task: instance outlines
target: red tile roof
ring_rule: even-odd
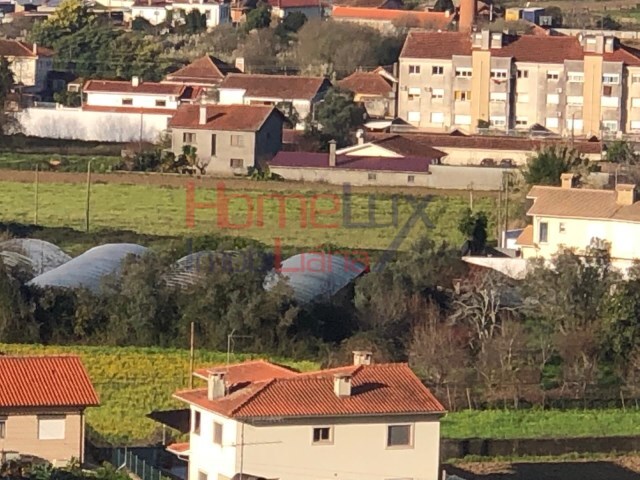
[[[533,246],[533,225],[528,225],[523,229],[521,233],[516,240],[516,245],[527,246]]]
[[[189,93],[186,86],[182,85],[165,84],[154,82],[147,82],[141,81],[136,87],[129,81],[89,80],[84,84],[83,91],[87,92],[122,93],[138,94],[145,95],[166,95],[181,96]]]
[[[209,55],[205,55],[182,68],[166,76],[164,82],[168,83],[172,82],[190,85],[216,85],[222,81],[228,73],[241,73],[237,68]]]
[[[207,380],[210,373],[217,372],[225,372],[225,380],[228,384],[233,385],[241,383],[263,381],[275,378],[288,378],[298,375],[299,372],[287,367],[279,365],[263,360],[255,360],[231,365],[221,365],[194,370],[194,375]]]
[[[395,20],[408,19],[412,19],[420,22],[421,27],[428,27],[438,29],[445,29],[450,25],[455,16],[442,12],[431,12],[411,10],[401,10],[374,8],[341,6],[333,6],[332,18],[337,19],[358,19],[391,22]]]
[[[158,108],[145,108],[121,106],[100,106],[86,105],[81,106],[83,111],[110,112],[140,114],[151,115],[163,115],[168,117],[172,116],[176,113],[176,109]]]
[[[351,170],[388,171],[406,172],[427,173],[429,170],[429,166],[433,159],[444,156],[443,152],[440,156],[431,158],[423,157],[399,157],[393,158],[387,157],[336,155],[336,167],[330,167],[328,153],[297,152],[285,151],[279,151],[269,162],[269,166],[276,167],[309,168],[331,168]]]
[[[268,106],[246,105],[212,105],[206,106],[207,112],[207,122],[203,125],[200,124],[200,106],[183,104],[178,109],[168,124],[172,128],[181,128],[215,130],[238,131],[258,131],[271,115],[283,116],[275,107]]]
[[[338,86],[351,91],[356,94],[381,96],[386,97],[393,92],[393,85],[380,74],[375,72],[354,72],[354,73],[338,82]]]
[[[503,48],[491,48],[491,55],[497,57],[512,57],[518,62],[562,63],[566,60],[583,60],[585,56],[583,49],[577,37],[569,36],[554,36],[523,35],[519,36],[505,36]],[[411,30],[408,35],[401,53],[401,58],[421,58],[448,59],[455,55],[470,56],[472,51],[471,35],[461,32],[430,32],[418,30]],[[640,65],[640,55],[634,50],[627,46],[616,45],[614,52],[604,53],[603,57],[605,61],[617,61],[632,65]]]
[[[98,396],[79,357],[75,356],[0,356],[0,407],[74,407],[93,406],[99,404]]]
[[[290,378],[278,378],[250,384],[218,399],[207,400],[207,388],[178,392],[173,396],[186,402],[231,418],[309,417],[332,416],[415,414],[442,414],[446,410],[416,376],[407,364],[380,364],[376,365],[352,366],[310,373],[302,373]],[[339,397],[334,394],[334,377],[336,373],[350,374],[352,389],[350,396]]]
[[[50,49],[38,46],[36,48],[38,54],[34,53],[33,48],[34,44],[15,40],[5,39],[0,39],[0,56],[9,57],[29,57],[44,56],[46,57],[54,55],[54,52]]]
[[[270,98],[287,100],[300,99],[311,100],[320,92],[327,88],[332,84],[326,78],[320,77],[291,76],[283,75],[248,74],[229,74],[219,86],[219,89],[242,89],[246,91],[245,96],[259,98]]]
[[[267,2],[270,6],[279,8],[283,9],[290,8],[306,8],[313,7],[320,8],[324,6],[325,2],[318,0],[267,0]]]

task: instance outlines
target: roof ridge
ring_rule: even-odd
[[[236,406],[230,411],[231,415],[235,415],[239,410],[247,405],[254,400],[263,392],[277,380],[275,377],[270,380],[266,381],[254,392]],[[261,382],[255,382],[251,385],[257,385]],[[246,388],[251,388],[250,386]]]

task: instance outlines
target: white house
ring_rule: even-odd
[[[440,479],[439,456],[440,433],[439,420],[445,412],[443,407],[406,364],[370,364],[371,352],[354,352],[354,365],[308,373],[300,373],[263,361],[199,370],[196,375],[207,379],[207,387],[178,392],[173,396],[189,405],[191,414],[191,429],[189,443],[171,445],[168,450],[189,461],[188,480],[211,480],[253,478],[298,480],[302,477],[360,480],[416,479],[435,480]]]
[[[131,18],[134,19],[140,17],[148,21],[150,24],[155,26],[165,22],[167,18],[167,12],[170,4],[166,2],[161,2],[141,1],[139,2],[135,2],[131,7]]]
[[[198,11],[206,16],[206,24],[207,28],[212,28],[221,24],[230,23],[231,21],[231,8],[229,3],[213,1],[197,0],[195,1],[190,0],[186,1],[173,1],[170,8],[174,11],[174,19],[176,16],[177,12],[181,12],[185,15],[194,10]]]
[[[299,12],[305,15],[309,19],[316,19],[324,16],[325,1],[321,0],[267,0],[272,9],[272,15],[279,19],[283,19],[288,15],[295,12]]]
[[[49,49],[41,47],[34,43],[32,44],[15,40],[5,39],[0,39],[0,57],[4,57],[9,61],[16,83],[25,87],[25,93],[37,93],[46,89],[47,77],[53,66],[53,52]]]

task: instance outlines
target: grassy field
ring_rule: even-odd
[[[188,385],[188,352],[184,350],[173,350],[146,348],[68,347],[0,344],[0,351],[9,354],[35,354],[74,353],[81,356],[101,398],[101,406],[88,410],[87,419],[92,438],[117,443],[141,444],[153,439],[159,439],[159,425],[146,418],[146,414],[157,409],[179,408],[180,404],[170,398],[173,392]],[[636,409],[626,410],[578,410],[467,411],[451,413],[444,418],[442,424],[442,433],[445,438],[526,438],[592,436],[640,435],[640,411]],[[223,364],[226,360],[226,354],[218,352],[196,351],[196,365]],[[293,362],[282,359],[273,359],[304,371],[318,368],[314,362]],[[253,357],[249,355],[232,356],[234,361]]]
[[[108,172],[121,162],[121,158],[112,156],[96,155],[97,156],[81,155],[77,155],[30,153],[0,152],[0,169],[25,170],[34,170],[37,164],[41,171],[51,170],[51,166],[50,162],[61,162],[56,168],[57,171],[70,172],[86,172],[89,159],[92,161],[92,169],[97,172]]]
[[[186,189],[146,185],[110,184],[93,184],[91,189],[90,222],[92,233],[104,230],[133,232],[141,237],[139,242],[146,245],[146,235],[180,238],[216,234],[222,234],[250,238],[272,246],[278,242],[285,247],[312,248],[325,244],[354,249],[386,250],[414,212],[413,199],[398,199],[398,213],[395,224],[393,220],[393,203],[389,195],[382,194],[371,196],[354,194],[350,203],[351,217],[350,224],[344,220],[348,208],[341,193],[326,194],[296,186],[282,193],[287,196],[285,213],[280,212],[279,201],[264,198],[266,193],[258,182],[253,189],[227,190],[224,194],[227,198],[236,194],[243,197],[229,200],[226,215],[220,201],[223,195],[213,189],[197,188],[196,202],[218,202],[218,209],[195,209],[194,225],[188,226],[187,219],[188,206]],[[84,231],[86,190],[84,185],[67,183],[40,183],[38,194],[38,224],[47,227],[67,227]],[[460,217],[469,204],[465,195],[423,197],[428,203],[426,210],[431,225],[427,234],[436,241],[447,241],[454,245],[461,245],[463,238],[457,228]],[[0,184],[0,222],[33,223],[35,216],[34,185],[3,180]],[[474,200],[474,208],[486,211],[490,218],[489,234],[494,233],[495,198],[483,197]],[[428,231],[422,220],[418,217],[399,249],[407,249],[414,240]],[[71,236],[60,246],[73,254],[81,252],[90,246]],[[373,219],[377,227],[358,226],[353,224],[369,223]],[[225,225],[224,217],[235,225]],[[306,206],[302,209],[301,195]]]

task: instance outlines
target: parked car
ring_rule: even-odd
[[[499,166],[503,168],[511,168],[515,167],[515,164],[512,158],[506,158],[501,160]]]
[[[491,167],[496,165],[496,163],[494,159],[492,158],[485,158],[481,161],[480,165],[484,167]]]

